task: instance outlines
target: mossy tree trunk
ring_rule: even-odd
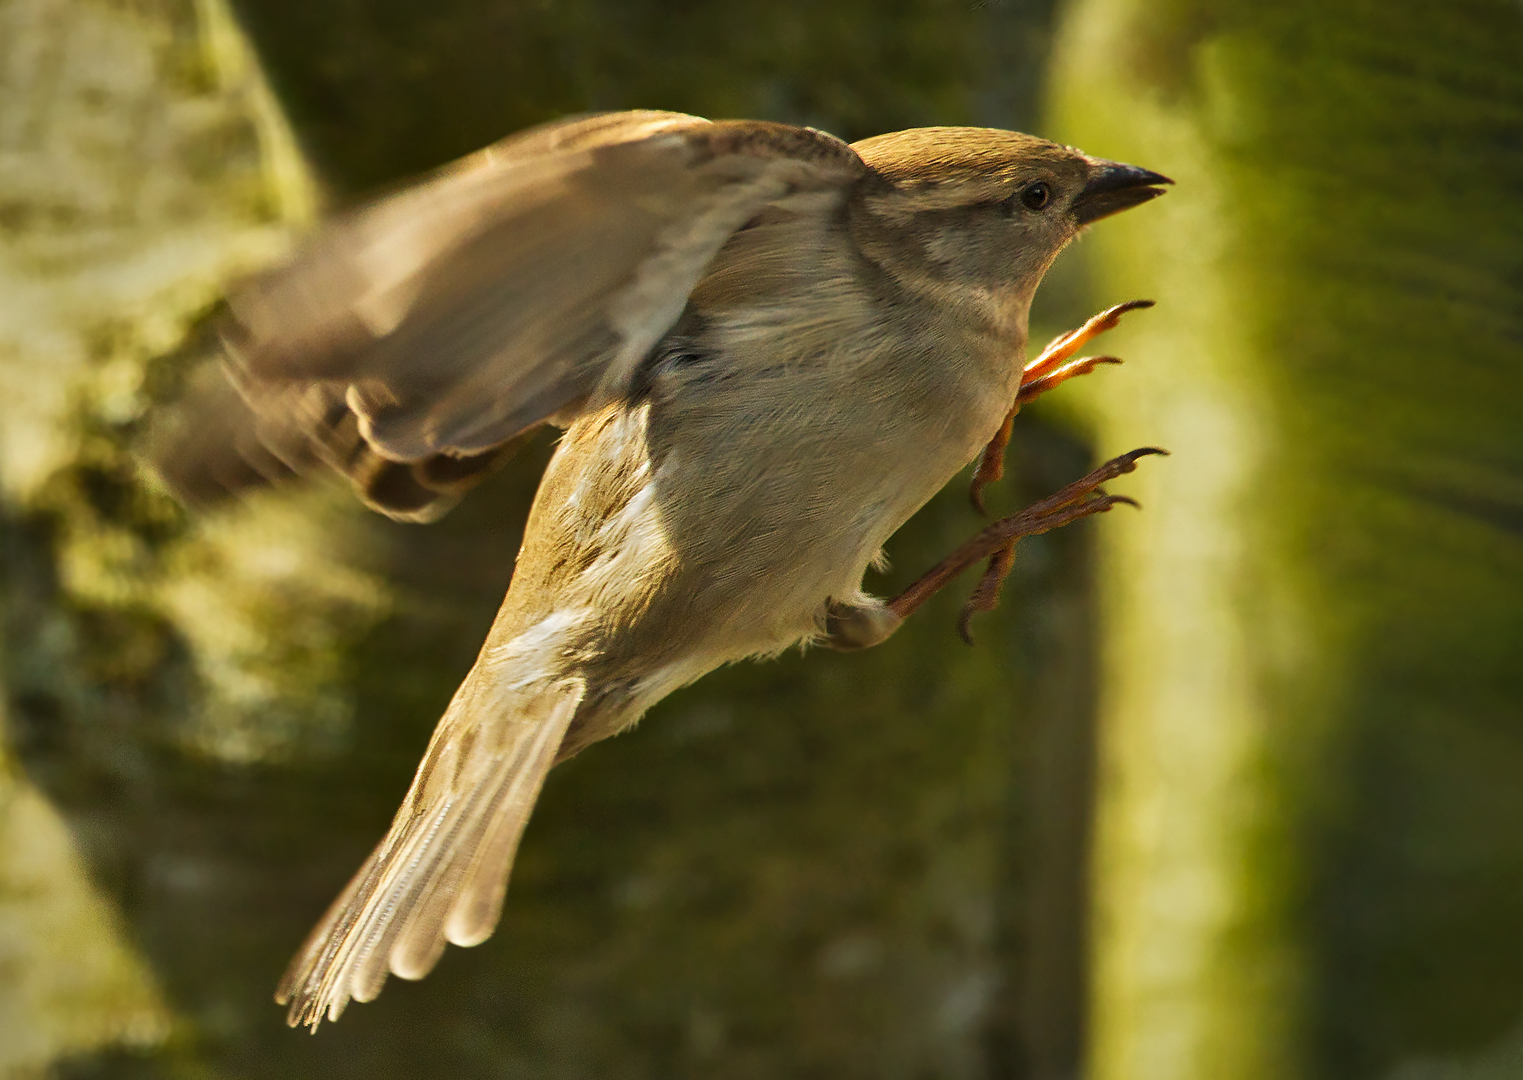
[[[481,949],[452,952],[423,985],[397,984],[314,1039],[288,1031],[268,995],[293,947],[387,825],[436,718],[475,652],[510,573],[524,511],[549,448],[544,443],[431,530],[388,525],[329,490],[278,494],[202,519],[184,517],[135,472],[128,449],[148,408],[198,349],[196,324],[232,273],[275,256],[296,213],[280,192],[302,169],[261,81],[227,92],[212,61],[237,31],[215,0],[0,0],[0,15],[36,17],[0,42],[57,58],[86,38],[100,54],[77,74],[130,74],[132,108],[97,116],[115,97],[92,92],[25,130],[46,145],[80,136],[95,155],[37,156],[39,184],[12,202],[76,261],[24,266],[17,276],[44,315],[65,299],[66,364],[24,340],[4,354],[5,374],[51,395],[48,410],[0,402],[11,444],[52,447],[8,487],[0,531],[7,736],[26,779],[62,814],[60,863],[117,918],[115,947],[138,960],[141,1022],[129,1034],[86,1017],[84,1035],[37,1051],[58,1075],[693,1077],[1032,1077],[1071,1073],[1082,1039],[1083,842],[1087,827],[1092,610],[1085,526],[1025,545],[1005,610],[980,622],[978,650],[957,641],[951,594],[880,650],[734,667],[673,698],[636,731],[555,770],[525,842],[500,933]],[[295,133],[336,202],[562,112],[641,105],[816,123],[849,137],[928,122],[1027,126],[1046,8],[928,0],[892,6],[779,3],[748,8],[387,0],[336,6],[263,0],[242,10]],[[1000,507],[1047,492],[1086,469],[1088,453],[1074,438],[1024,422]],[[962,489],[951,489],[894,542],[889,593],[981,526]],[[114,245],[91,246],[96,217],[55,207],[57,192],[94,183],[179,194],[167,202],[105,201]],[[163,244],[186,219],[200,226],[199,263],[168,258]],[[93,317],[89,287],[102,276],[134,290]],[[20,65],[18,110],[47,98]],[[3,255],[28,254],[38,235],[7,232]],[[55,1018],[31,1005],[9,1011],[17,1025]]]
[[[1399,1060],[1473,1054],[1480,1063],[1523,1013],[1523,568],[1523,38],[1523,10],[1504,2],[1344,4],[1078,0],[1063,26],[1052,80],[1058,133],[1094,152],[1147,165],[1179,180],[1166,199],[1102,228],[1086,246],[1098,300],[1154,296],[1161,304],[1108,343],[1133,363],[1087,390],[1103,450],[1157,442],[1175,453],[1138,476],[1144,512],[1103,531],[1106,646],[1092,1068],[1096,1080],[1382,1076]]]

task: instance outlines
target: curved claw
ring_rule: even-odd
[[[1085,357],[1065,363],[1038,376],[1034,376],[1029,372],[1023,376],[1023,380],[1017,394],[1017,408],[1032,401],[1074,377],[1090,373],[1098,365],[1120,365],[1124,362],[1116,357],[1106,355],[1097,357]]]
[[[971,620],[976,611],[970,604],[965,604],[958,615],[957,630],[964,643],[970,647],[976,644],[971,631]]]
[[[1128,312],[1153,307],[1154,300],[1141,299],[1118,304],[1090,318],[1081,327],[1063,334],[1052,340],[1037,358],[1025,367],[1025,371],[1034,379],[1047,374],[1062,364],[1087,342],[1102,333],[1109,331],[1119,324],[1120,318]]]
[[[982,516],[987,516],[988,513],[983,498],[983,491],[989,481],[982,476],[976,474],[971,482],[969,492],[970,501],[975,510]]]
[[[1106,464],[1118,466],[1119,470],[1118,475],[1135,470],[1135,462],[1143,457],[1156,455],[1161,456],[1170,456],[1170,451],[1160,447],[1141,447],[1119,456]]]
[[[1137,299],[1116,305],[1101,314],[1101,318],[1116,318],[1130,311],[1150,308],[1156,305],[1156,301],[1149,299]]]
[[[1154,307],[1156,302],[1150,299],[1138,299],[1115,305],[1090,318],[1076,334],[1083,334],[1086,339],[1114,328],[1119,322],[1121,317],[1129,312]]]

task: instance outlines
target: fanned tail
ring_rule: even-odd
[[[289,1005],[288,1024],[318,1026],[324,1017],[336,1020],[351,999],[364,1002],[377,996],[390,972],[411,980],[423,977],[436,963],[448,942],[467,947],[484,941],[495,929],[520,836],[585,689],[580,679],[499,692],[474,670],[460,688],[436,731],[411,788],[384,839],[313,930],[281,980],[275,1001]]]

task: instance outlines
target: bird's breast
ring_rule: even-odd
[[[826,599],[853,595],[888,537],[979,452],[1001,423],[1019,378],[1020,343],[1001,342],[940,312],[887,308],[843,270],[815,276],[809,289],[699,290],[675,329],[644,364],[628,397],[572,425],[547,473],[531,521],[514,589],[538,587],[546,598],[539,607],[572,605],[600,612],[614,651],[677,654],[703,648],[724,659],[782,648],[813,631]]]

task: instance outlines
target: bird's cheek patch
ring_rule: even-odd
[[[966,258],[970,244],[974,242],[969,232],[961,230],[949,229],[936,231],[924,244],[927,257],[933,262],[944,265],[949,265]]]

